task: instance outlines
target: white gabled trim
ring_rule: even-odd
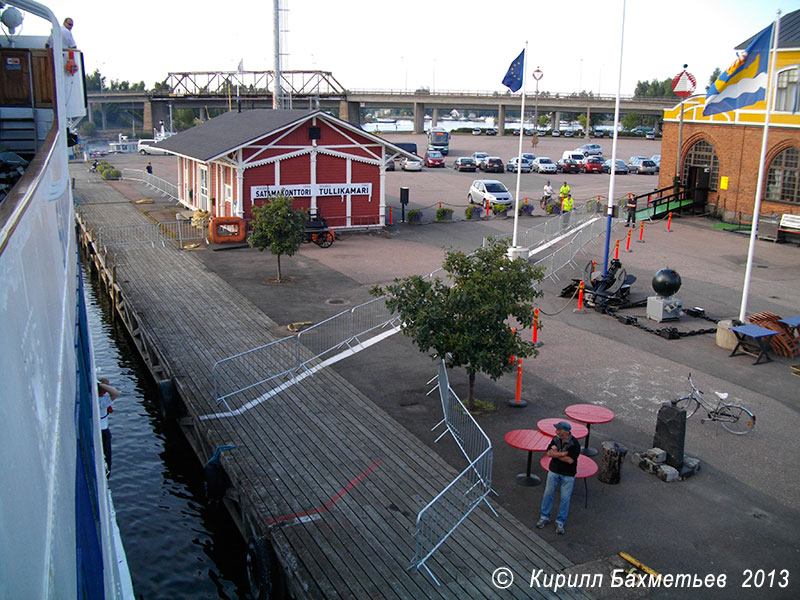
[[[246,169],[254,168],[275,162],[278,162],[311,153],[312,151],[312,147],[305,147],[303,149],[288,153],[271,157],[254,162],[245,162],[244,167]]]
[[[382,162],[380,160],[372,159],[346,153],[329,150],[327,147],[319,147],[317,152],[346,160],[354,160],[357,162],[379,166]]]

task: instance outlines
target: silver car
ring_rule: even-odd
[[[538,173],[557,173],[557,165],[548,157],[542,157],[540,156],[535,159],[532,164],[533,170]]]
[[[499,205],[510,206],[512,202],[512,197],[510,193],[503,183],[499,181],[483,179],[484,180],[474,180],[471,185],[468,196],[469,204],[485,205],[486,201],[491,205]]]
[[[510,172],[516,172],[518,167],[516,166],[519,164],[522,173],[530,173],[532,168],[530,160],[529,162],[524,156],[520,159],[519,157],[513,157],[508,160],[506,164],[506,170]]]

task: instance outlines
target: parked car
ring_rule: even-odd
[[[492,136],[496,136],[498,133],[498,129],[495,127],[490,127],[486,129],[486,135]]]
[[[532,164],[533,170],[538,173],[557,173],[557,167],[555,163],[548,157],[537,157]]]
[[[536,158],[535,154],[531,153],[522,153],[522,157],[532,164],[533,162]]]
[[[454,163],[453,168],[458,171],[468,171],[475,172],[477,169],[477,164],[472,157],[458,157]]]
[[[428,150],[424,156],[424,162],[427,167],[438,167],[445,168],[445,159],[440,151],[432,150]]]
[[[659,154],[655,154],[649,158],[656,164],[656,172],[660,172],[660,165],[661,155]]]
[[[624,161],[617,158],[615,167],[614,172],[620,174],[628,174],[629,172],[628,167]],[[603,162],[602,169],[603,173],[611,173],[611,158]]]
[[[584,173],[602,173],[603,171],[602,167],[604,160],[601,156],[589,156],[584,165]]]
[[[392,156],[387,154],[384,158],[385,164],[385,170],[388,171],[395,171],[395,164],[394,160]]]
[[[589,143],[583,145],[576,149],[577,151],[582,152],[585,156],[589,156],[602,155],[603,151],[601,146],[599,144]]]
[[[552,137],[558,137],[561,135],[561,131],[557,129],[553,129],[551,133]]]
[[[519,169],[524,173],[530,173],[532,168],[531,162],[523,157],[520,160],[520,157],[512,157],[507,161],[506,166],[506,170],[510,172],[516,172],[519,164]]]
[[[548,131],[549,130],[545,127],[539,127],[537,130],[537,134],[539,137],[546,136]]]
[[[505,166],[501,158],[494,156],[490,156],[480,163],[479,166],[480,169],[485,172],[496,172],[503,173],[505,170]]]
[[[567,158],[565,159],[560,159],[556,164],[558,172],[567,173],[580,173],[582,169],[581,164],[571,159]]]
[[[512,201],[511,194],[502,182],[495,180],[487,180],[474,180],[471,185],[468,195],[468,201],[472,204],[484,205],[487,199],[490,205],[498,204],[499,205],[511,205]]]
[[[574,130],[572,129],[565,129],[563,133],[564,137],[573,137],[574,135]]]
[[[638,173],[641,165],[646,160],[650,160],[646,157],[642,156],[632,156],[629,160],[627,165],[630,173]]]
[[[485,152],[475,152],[471,155],[476,164],[477,168],[481,168],[481,163],[490,156]]]
[[[650,132],[646,132],[645,137],[647,139],[655,139],[655,132],[653,131],[648,131]]]
[[[641,174],[646,174],[655,175],[656,171],[656,166],[655,162],[649,159],[646,159],[639,162],[637,166],[635,171],[631,170],[629,165],[629,171]]]
[[[474,127],[472,131],[472,135],[474,135],[479,136],[483,134],[483,130],[481,128],[477,127]]]
[[[402,170],[407,171],[422,171],[422,160],[418,158],[405,158],[402,162]]]

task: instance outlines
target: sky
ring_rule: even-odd
[[[370,0],[282,0],[285,35],[283,69],[329,71],[344,88],[355,90],[414,90],[423,86],[436,91],[506,91],[501,82],[510,64],[528,42],[527,90],[533,92],[536,84],[530,75],[537,66],[543,72],[539,91],[566,93],[584,90],[613,96],[621,79],[621,94],[632,94],[637,81],[672,78],[686,65],[698,81],[698,93],[703,92],[715,67],[726,69],[736,58],[735,47],[771,23],[780,8],[784,15],[800,7],[772,0],[627,0],[622,37],[623,0],[571,0],[561,12],[557,1],[527,0],[520,2],[408,0],[393,3]],[[175,0],[100,3],[86,0],[51,0],[44,2],[61,21],[68,16],[74,19],[73,33],[89,74],[98,68],[108,80],[144,81],[148,88],[172,72],[201,71],[235,71],[241,59],[245,70],[273,70],[273,3],[267,0],[231,0],[221,3]],[[32,15],[23,24],[22,35],[41,33],[44,25]],[[623,42],[620,79],[620,38]]]

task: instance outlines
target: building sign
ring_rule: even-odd
[[[294,197],[362,195],[372,196],[372,183],[320,183],[315,184],[268,185],[264,186],[251,186],[251,200],[268,199],[283,195],[290,197]]]

